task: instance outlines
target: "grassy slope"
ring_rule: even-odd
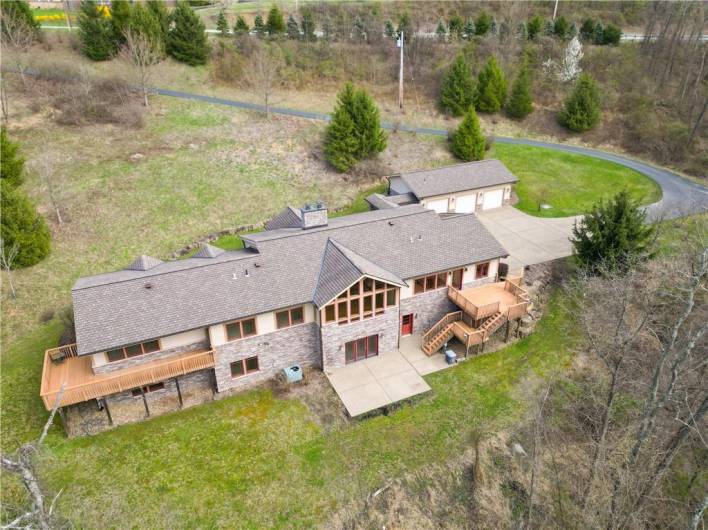
[[[546,149],[502,144],[496,143],[488,157],[501,159],[520,180],[516,187],[516,192],[519,198],[517,208],[532,215],[544,217],[562,217],[581,214],[589,211],[593,204],[602,198],[609,198],[622,189],[627,189],[633,197],[645,204],[653,203],[661,198],[661,189],[655,182],[637,172],[614,163],[571,153],[564,153]],[[546,210],[539,209],[539,202],[550,204],[553,208]]]
[[[521,405],[513,397],[514,389],[533,373],[542,376],[566,364],[570,360],[567,321],[557,299],[533,336],[498,352],[475,358],[454,368],[425,377],[434,391],[413,405],[403,406],[391,414],[360,421],[328,434],[312,421],[305,406],[300,401],[275,399],[268,390],[257,390],[141,423],[122,427],[94,437],[67,440],[56,430],[51,434],[41,468],[52,492],[66,487],[59,504],[61,513],[83,527],[166,527],[217,527],[230,526],[249,527],[304,527],[323,521],[331,510],[352,497],[363,495],[384,483],[386,479],[448,457],[459,451],[470,431],[480,425],[489,430],[511,420]],[[36,343],[17,344],[6,353],[15,361],[15,376],[24,371],[33,380],[41,348],[56,336],[55,326],[43,327]],[[43,414],[37,405],[28,417],[21,411],[6,420],[6,427],[21,430],[20,439],[41,428]],[[15,502],[20,490],[11,482],[5,492],[5,502]],[[15,398],[24,402],[29,396],[23,391]]]

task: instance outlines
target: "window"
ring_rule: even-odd
[[[443,288],[446,287],[447,279],[447,272],[440,273],[418,278],[414,282],[414,294],[419,294],[425,292]]]
[[[248,374],[259,371],[259,367],[258,356],[248,358],[244,359],[233,362],[230,364],[231,374],[232,378],[235,378],[247,375]]]
[[[489,274],[489,267],[490,263],[488,262],[483,262],[485,263],[480,263],[476,265],[476,274],[475,278],[483,278],[488,276]]]
[[[159,340],[153,340],[111,350],[106,352],[108,362],[114,362],[133,357],[157,351],[161,349]]]
[[[256,335],[256,326],[254,318],[253,318],[232,322],[225,325],[227,340],[232,341],[251,336]]]
[[[386,308],[396,306],[398,301],[397,288],[382,281],[364,277],[341,294],[334,300],[324,307],[322,317],[324,323],[337,322],[342,325],[383,314]]]
[[[164,382],[155,383],[150,385],[139,388],[133,389],[131,392],[133,397],[137,397],[142,395],[144,392],[145,394],[149,393],[164,389]]]
[[[289,327],[294,325],[304,323],[304,310],[303,306],[298,307],[282,311],[276,312],[275,316],[276,320],[276,325],[278,329]]]

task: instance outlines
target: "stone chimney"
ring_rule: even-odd
[[[328,212],[327,208],[322,201],[317,201],[316,203],[310,204],[305,204],[300,210],[303,229],[306,229],[324,226],[328,225]]]

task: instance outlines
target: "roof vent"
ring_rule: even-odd
[[[222,249],[209,244],[202,244],[200,250],[192,257],[199,258],[214,258],[224,253],[226,251]]]
[[[153,288],[153,284],[151,283],[146,283],[144,286],[145,289],[149,289],[148,290]]]
[[[305,204],[300,210],[300,214],[302,221],[302,227],[306,229],[328,225],[328,209],[322,201],[319,200],[315,203],[311,204]]]
[[[389,220],[388,223],[389,226],[394,226],[395,223],[391,220]]]
[[[161,260],[145,255],[141,255],[132,262],[125,270],[146,271],[151,269],[163,263]]]

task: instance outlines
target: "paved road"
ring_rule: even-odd
[[[495,137],[496,142],[539,147],[580,154],[617,163],[621,165],[635,170],[656,181],[662,189],[663,195],[661,200],[647,207],[650,219],[671,218],[708,211],[708,188],[680,176],[668,170],[616,154],[589,148],[531,140],[505,137]],[[261,112],[266,112],[263,105],[165,89],[155,88],[154,92],[160,95],[205,102]],[[271,113],[324,121],[330,121],[330,115],[323,113],[279,107],[271,107]],[[382,126],[386,129],[442,136],[447,136],[447,130],[412,126],[401,124],[396,125],[384,122]]]

